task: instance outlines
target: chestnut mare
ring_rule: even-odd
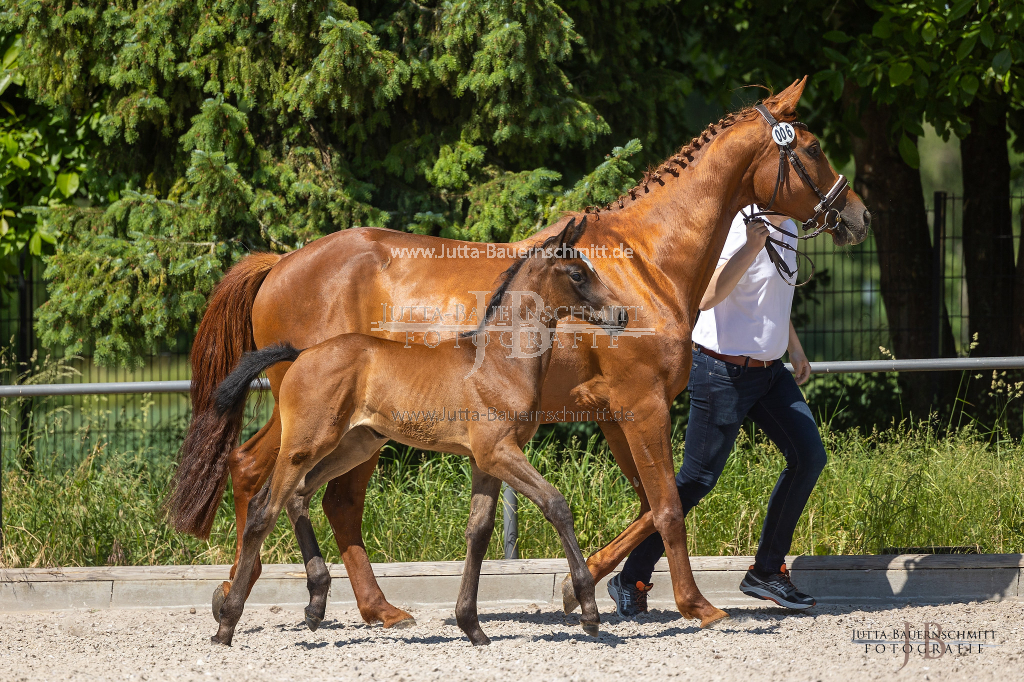
[[[279,404],[283,440],[271,477],[250,503],[236,579],[247,585],[263,542],[274,527],[281,509],[286,508],[299,539],[312,598],[306,610],[306,624],[315,631],[323,619],[331,580],[308,518],[310,497],[326,482],[371,459],[389,439],[424,449],[467,455],[472,459],[472,499],[467,532],[467,556],[456,612],[457,623],[475,645],[491,643],[479,626],[476,604],[481,563],[491,537],[501,480],[534,501],[557,530],[572,571],[574,592],[583,604],[582,623],[586,633],[597,636],[599,620],[594,583],[574,534],[572,513],[564,497],[533,468],[521,449],[540,427],[535,419],[488,420],[490,411],[529,417],[539,408],[541,385],[551,357],[551,338],[559,321],[573,314],[618,332],[619,304],[588,261],[572,248],[585,230],[586,217],[577,225],[575,220],[507,270],[476,331],[429,348],[355,333],[341,334],[300,352],[289,344],[272,345],[248,354],[217,390],[217,413],[242,414],[251,382],[270,367],[283,362],[291,363],[280,385]],[[246,590],[231,590],[221,609],[220,626],[213,642],[229,645],[246,600]],[[487,353],[484,328],[500,309],[511,324],[488,327],[519,337],[508,356],[495,343]],[[409,402],[445,407],[445,412],[466,418],[396,417],[411,412]],[[178,484],[193,487],[211,463],[186,468]],[[236,443],[223,443],[219,455],[226,458]]]
[[[642,500],[638,519],[586,562],[595,581],[606,575],[645,537],[656,528],[665,540],[676,604],[683,615],[709,624],[728,615],[711,605],[697,589],[688,563],[684,517],[674,481],[669,412],[673,400],[688,385],[690,338],[700,301],[715,268],[734,215],[746,204],[767,205],[774,194],[774,210],[804,221],[811,217],[819,198],[789,163],[782,173],[778,148],[762,115],[750,107],[713,124],[592,222],[581,247],[593,255],[628,244],[633,254],[601,261],[601,277],[632,311],[634,327],[653,328],[656,334],[616,340],[559,335],[541,394],[543,411],[559,413],[557,421],[598,421],[615,460]],[[281,342],[306,348],[343,332],[368,332],[389,306],[421,305],[446,311],[474,308],[476,292],[487,291],[514,259],[509,253],[479,259],[468,249],[485,246],[382,229],[356,228],[326,236],[288,255],[254,254],[233,267],[215,290],[196,337],[192,358],[193,430],[200,417],[211,410],[214,389],[248,351]],[[273,470],[281,438],[281,423],[277,406],[269,422],[210,474],[209,489],[192,496],[175,493],[170,502],[171,520],[179,531],[208,537],[230,467],[240,548],[248,504]],[[390,627],[415,623],[409,614],[387,603],[375,580],[361,538],[361,520],[366,489],[378,456],[329,483],[322,506],[333,528],[363,619]],[[859,197],[848,187],[834,204],[842,220],[828,229],[837,245],[858,243],[865,238],[870,217]],[[838,178],[812,134],[800,126],[792,143],[811,180],[820,187],[832,187]],[[794,121],[806,77],[763,102],[778,121]],[[267,372],[276,401],[286,367],[280,363]],[[630,410],[633,420],[598,420],[598,410]],[[560,232],[563,221],[514,246],[528,246]],[[242,421],[234,418],[218,426],[237,439]],[[215,611],[231,587],[227,581],[215,591]],[[182,460],[195,456],[183,447]],[[424,257],[441,251],[445,259]]]

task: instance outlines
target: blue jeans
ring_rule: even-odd
[[[691,403],[682,466],[676,477],[676,484],[685,515],[713,489],[723,470],[744,418],[748,415],[781,451],[787,462],[770,497],[755,559],[755,569],[765,573],[777,573],[784,562],[798,521],[827,459],[816,423],[793,377],[780,360],[768,367],[752,368],[726,363],[694,349],[689,385]],[[622,571],[622,578],[626,584],[649,583],[656,563],[664,553],[664,542],[656,531],[631,552]]]

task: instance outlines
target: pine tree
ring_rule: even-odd
[[[0,32],[21,33],[24,43],[19,71],[27,92],[70,124],[90,119],[101,142],[81,178],[84,204],[52,207],[45,212],[46,229],[60,240],[48,262],[49,299],[39,312],[38,332],[42,342],[76,354],[90,348],[99,363],[133,363],[162,341],[193,329],[210,291],[230,264],[254,249],[293,250],[327,233],[357,225],[371,225],[472,239],[503,240],[523,237],[557,217],[560,211],[610,199],[632,183],[629,157],[641,151],[639,141],[624,144],[568,189],[546,160],[577,157],[611,131],[606,121],[574,89],[562,67],[582,43],[568,15],[551,0],[485,0],[457,3],[378,2],[359,6],[324,0],[315,3],[157,0],[12,0],[0,14]]]

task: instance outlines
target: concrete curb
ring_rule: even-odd
[[[797,586],[818,598],[819,604],[910,604],[1024,599],[1024,554],[994,555],[934,555],[789,557],[788,562]],[[214,588],[228,577],[230,566],[204,566],[102,567],[37,569],[0,569],[0,612],[76,609],[194,607],[208,609]],[[561,603],[560,583],[568,568],[565,559],[484,561],[480,587],[480,603]],[[406,608],[454,606],[463,567],[462,562],[373,564],[379,585],[392,603]],[[737,587],[753,558],[749,557],[691,557],[691,564],[699,589],[715,605],[765,604],[742,595]],[[304,567],[297,565],[266,565],[247,605],[305,606],[307,599]],[[330,565],[333,581],[329,604],[349,608],[356,604],[343,565]],[[668,608],[674,603],[666,560],[658,563],[650,603]],[[604,580],[598,588],[599,599],[605,596]]]

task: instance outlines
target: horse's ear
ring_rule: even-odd
[[[558,247],[559,251],[565,246],[575,230],[576,220],[574,216],[566,225],[558,237]]]
[[[783,91],[767,100],[766,105],[772,113],[778,120],[787,121],[796,119],[796,109],[806,85],[807,81],[806,75],[801,79],[795,81]]]
[[[574,247],[576,243],[580,240],[586,228],[587,217],[583,216],[579,223],[575,225],[574,229],[570,233],[566,242],[566,246],[570,247]]]

